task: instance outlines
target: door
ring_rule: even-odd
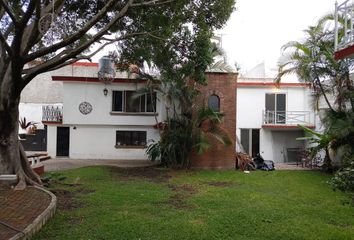
[[[267,124],[273,124],[277,123],[280,124],[284,124],[286,121],[286,94],[266,94],[265,97],[265,111],[266,109],[265,122]]]
[[[241,144],[246,153],[250,155],[251,157],[255,157],[259,152],[260,136],[260,130],[258,129],[241,129]]]
[[[57,143],[56,156],[64,156],[68,157],[69,155],[69,149],[70,137],[69,139],[70,133],[70,128],[68,127],[57,127]]]

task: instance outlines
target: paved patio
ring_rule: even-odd
[[[28,187],[24,190],[18,191],[11,189],[11,187],[0,183],[0,239],[20,239],[29,238],[44,225],[45,222],[54,214],[56,206],[56,197],[51,193],[45,190],[34,187]]]
[[[307,167],[303,167],[300,165],[284,163],[275,163],[275,169],[278,170],[315,170],[313,169]]]

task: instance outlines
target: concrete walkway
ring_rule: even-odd
[[[275,169],[278,170],[315,170],[313,169],[307,167],[303,167],[300,165],[284,163],[275,163]]]
[[[77,159],[59,158],[56,158],[44,161],[43,162],[45,170],[46,171],[56,171],[61,170],[72,169],[89,166],[103,166],[101,165],[109,166],[113,166],[125,168],[132,167],[144,167],[153,166],[158,164],[158,162],[153,162],[149,160],[105,160]]]

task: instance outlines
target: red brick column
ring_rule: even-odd
[[[235,153],[236,131],[236,95],[237,73],[207,73],[208,86],[198,86],[198,88],[201,92],[201,96],[198,101],[206,106],[207,106],[209,96],[214,94],[220,97],[220,112],[225,114],[223,122],[221,127],[226,131],[232,140],[232,145],[226,147],[210,136],[209,140],[212,145],[206,152],[200,155],[193,153],[191,156],[191,164],[192,168],[225,169],[231,169],[235,168]]]

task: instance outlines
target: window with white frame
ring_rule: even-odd
[[[274,123],[280,124],[284,124],[286,119],[286,94],[282,93],[275,93],[277,94],[270,93],[266,93],[265,96],[265,123],[268,124],[276,124]]]
[[[152,113],[156,112],[156,93],[153,93],[152,97],[151,94],[146,94],[140,95],[135,91],[113,91],[112,106],[112,111],[115,112],[139,113]]]
[[[147,141],[147,132],[145,131],[116,131],[116,147],[146,147]]]

